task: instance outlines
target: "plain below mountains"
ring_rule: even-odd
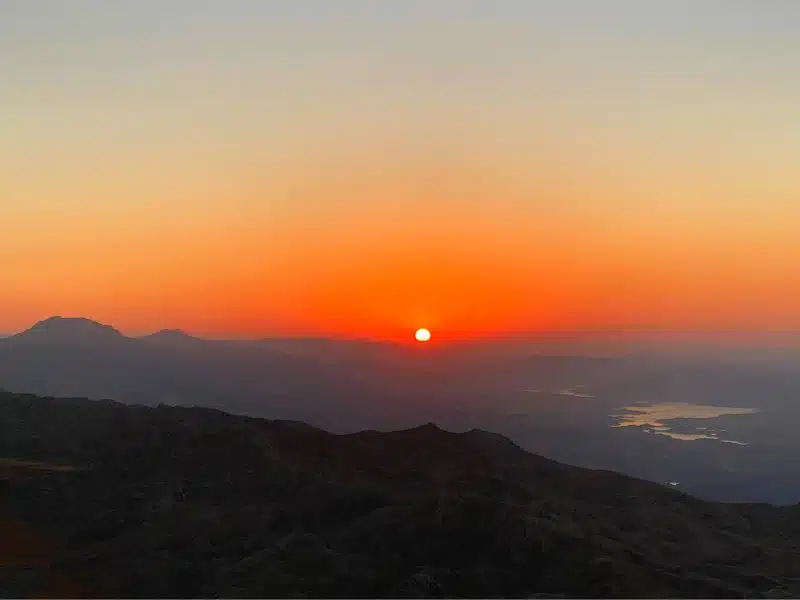
[[[800,560],[796,551],[800,524],[798,508],[704,502],[661,486],[612,473],[569,467],[526,452],[504,437],[478,430],[455,434],[430,425],[385,434],[371,431],[339,436],[298,422],[244,418],[209,409],[133,406],[104,401],[47,398],[5,393],[0,394],[0,481],[6,499],[0,512],[0,568],[0,592],[11,597],[505,597],[696,597],[743,598],[800,596]]]

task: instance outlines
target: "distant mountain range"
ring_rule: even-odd
[[[796,542],[800,527],[798,508],[706,503],[665,487],[612,473],[571,467],[525,452],[504,436],[476,430],[456,434],[429,424],[393,433],[366,432],[337,436],[299,422],[259,420],[206,409],[132,407],[110,402],[0,394],[0,494],[6,493],[0,509],[0,586],[10,597],[574,597],[798,598]]]
[[[171,329],[166,329],[147,335],[139,337],[127,337],[115,328],[86,318],[54,316],[36,323],[28,329],[17,334],[6,336],[18,343],[38,343],[74,345],[84,343],[113,343],[125,340],[136,340],[158,342],[183,343],[203,340],[194,337],[181,330]]]
[[[310,420],[338,430],[380,425],[380,419],[390,419],[392,426],[405,419],[418,419],[423,412],[434,416],[436,404],[452,407],[457,399],[495,392],[499,383],[509,389],[528,387],[531,377],[540,382],[571,386],[576,373],[585,374],[605,365],[609,359],[564,356],[546,357],[500,350],[491,345],[434,346],[422,347],[386,343],[316,339],[271,339],[247,341],[222,341],[199,339],[178,330],[165,330],[139,338],[127,337],[113,327],[82,318],[52,317],[8,338],[0,339],[0,388],[48,396],[77,396],[151,405],[160,403],[209,406],[252,415]]]

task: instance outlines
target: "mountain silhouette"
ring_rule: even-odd
[[[28,329],[7,339],[19,342],[36,342],[70,344],[80,344],[90,342],[102,342],[117,341],[126,339],[121,332],[111,326],[102,324],[88,319],[79,317],[69,318],[58,316],[54,316],[39,322]]]
[[[577,372],[604,368],[611,361],[577,357],[517,357],[510,361],[467,346],[443,350],[432,348],[421,354],[415,346],[353,340],[299,339],[275,339],[244,341],[221,341],[196,338],[180,330],[163,330],[141,338],[127,337],[114,328],[83,318],[52,317],[13,337],[0,339],[0,388],[46,396],[76,396],[143,404],[203,405],[256,416],[306,420],[339,431],[380,426],[393,428],[433,418],[437,404],[455,404],[461,396],[494,390],[495,382],[504,380],[509,388],[524,389],[530,379],[567,386]]]
[[[82,318],[53,317],[40,322],[22,333],[0,340],[0,388],[48,396],[77,396],[144,404],[199,404],[241,412],[292,418],[306,418],[310,409],[319,410],[327,401],[326,412],[336,413],[336,404],[346,404],[363,396],[363,386],[357,383],[358,375],[350,370],[328,365],[318,356],[289,355],[272,348],[263,348],[256,342],[233,342],[202,340],[178,331],[163,331],[144,338],[127,337],[112,327]]]
[[[201,342],[206,341],[199,338],[192,336],[184,331],[179,329],[163,329],[154,333],[138,338],[143,341],[170,344],[181,344]]]

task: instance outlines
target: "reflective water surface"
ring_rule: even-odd
[[[717,427],[706,421],[729,415],[744,415],[757,413],[757,409],[700,405],[685,403],[654,403],[656,404],[628,406],[617,409],[613,415],[618,421],[613,427],[640,427],[648,433],[663,435],[680,440],[710,439],[728,443],[745,444],[745,442],[722,438],[726,430]],[[673,421],[686,419],[691,421],[698,420],[704,421],[703,425],[691,423],[674,423]]]

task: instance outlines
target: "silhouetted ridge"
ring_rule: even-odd
[[[429,422],[422,425],[404,430],[401,430],[406,432],[429,433],[433,434],[440,433],[451,433],[441,428],[436,424],[432,422]]]
[[[126,339],[124,335],[112,326],[106,325],[84,318],[54,316],[39,322],[27,330],[14,336],[9,339],[31,341],[73,342],[102,341]]]
[[[434,446],[448,443],[452,448],[454,444],[478,450],[486,450],[489,455],[494,455],[497,450],[531,456],[530,454],[504,435],[475,428],[465,432],[453,432],[442,428],[432,422],[404,430],[384,432],[372,430],[362,431],[350,436],[356,438],[361,437],[367,439],[391,439],[419,445],[430,444]],[[537,457],[544,461],[544,457]],[[555,461],[549,461],[556,465]]]
[[[508,437],[504,435],[480,429],[474,428],[462,434],[471,440],[477,443],[491,446],[499,448],[506,448],[510,450],[518,450],[521,452],[526,452],[521,447]]]

